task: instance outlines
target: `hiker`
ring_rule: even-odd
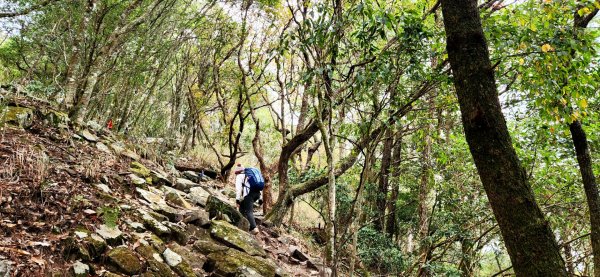
[[[255,234],[259,232],[254,218],[253,204],[261,198],[261,192],[264,187],[264,180],[259,170],[255,168],[245,168],[238,164],[234,172],[236,175],[236,202],[240,212],[250,223],[250,233]]]

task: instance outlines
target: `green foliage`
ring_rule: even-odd
[[[385,274],[398,274],[403,270],[405,266],[402,252],[394,242],[386,236],[370,228],[364,228],[359,231],[358,238],[359,242],[358,249],[359,256],[365,265],[378,272]]]

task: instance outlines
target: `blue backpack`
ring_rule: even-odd
[[[245,176],[248,183],[251,191],[262,191],[264,187],[264,179],[259,170],[255,168],[245,168],[244,171]]]

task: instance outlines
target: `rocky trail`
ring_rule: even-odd
[[[0,122],[3,126],[0,132],[0,235],[0,277],[11,276],[317,276],[322,266],[318,259],[311,256],[304,242],[280,229],[260,226],[260,233],[254,236],[247,232],[249,224],[235,208],[235,194],[230,184],[223,184],[201,173],[190,171],[181,172],[172,167],[163,167],[133,143],[120,138],[98,124],[90,123],[76,131],[72,130],[65,115],[40,102],[29,99],[20,99],[0,108]]]

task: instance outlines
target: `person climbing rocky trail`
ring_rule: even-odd
[[[235,209],[235,194],[232,187],[192,171],[180,172],[174,169],[167,172],[162,166],[139,155],[130,142],[121,140],[105,128],[90,124],[75,132],[68,128],[68,121],[60,113],[38,103],[20,99],[3,108],[0,156],[1,171],[0,226],[3,235],[0,241],[0,276],[219,276],[316,276],[322,267],[318,259],[309,258],[301,241],[278,229],[263,227],[264,231],[253,235],[249,233],[249,222]]]

